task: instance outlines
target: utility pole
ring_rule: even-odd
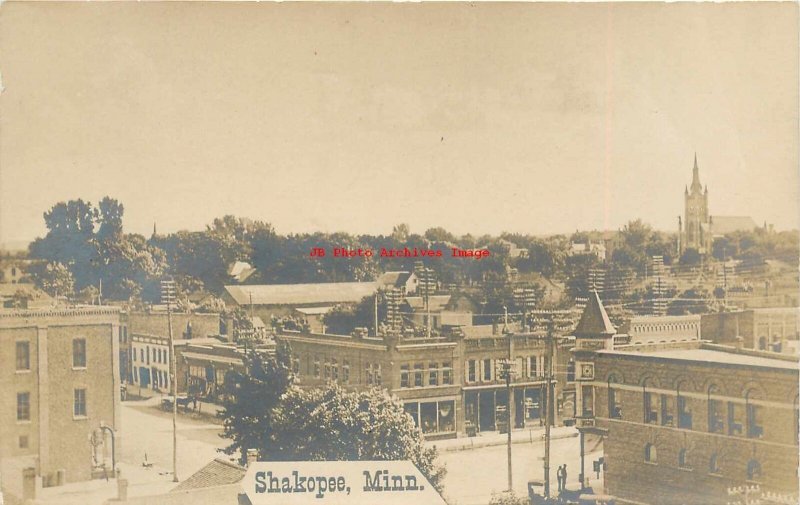
[[[378,292],[376,292],[374,298],[374,336],[377,337],[378,335]]]
[[[508,488],[509,492],[513,490],[512,481],[512,449],[511,416],[512,394],[511,390],[512,360],[512,334],[508,328],[508,314],[507,307],[504,305],[504,326],[503,330],[507,338],[508,354],[507,358],[503,364],[503,373],[506,383],[507,400],[506,411],[507,444]]]
[[[169,350],[170,367],[169,374],[171,390],[173,399],[172,406],[173,444],[173,482],[178,482],[177,467],[177,399],[176,374],[176,364],[171,313],[171,305],[175,298],[175,281],[170,279],[161,281],[162,303],[166,303],[167,307],[168,320]]]
[[[552,406],[554,402],[552,387],[553,369],[552,365],[553,357],[552,349],[553,333],[553,324],[552,315],[547,324],[548,328],[545,342],[546,348],[545,358],[547,371],[546,372],[545,416],[545,443],[544,466],[544,494],[547,500],[550,496],[550,445],[551,439],[550,430]]]

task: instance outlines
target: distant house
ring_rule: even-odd
[[[255,273],[256,269],[252,267],[249,263],[241,261],[236,261],[229,266],[227,273],[231,282],[239,284],[243,283]]]
[[[224,300],[228,306],[237,306],[245,308],[266,321],[272,317],[289,316],[296,308],[329,307],[338,304],[356,304],[364,297],[374,295],[380,287],[379,282],[343,282],[338,283],[277,284],[271,285],[231,285],[225,286]]]
[[[607,253],[606,246],[602,243],[598,243],[590,241],[583,243],[572,243],[568,253],[570,256],[589,255],[595,255],[599,260],[603,261],[606,259]]]
[[[321,307],[303,307],[294,309],[294,315],[298,318],[307,322],[309,331],[316,333],[325,333],[326,329],[323,321],[324,317],[334,306],[323,306]]]
[[[52,308],[55,304],[55,300],[45,292],[38,289],[32,284],[22,283],[12,284],[0,283],[0,308],[11,309],[17,308],[28,309],[39,309]]]
[[[392,288],[399,288],[406,294],[416,294],[419,284],[419,280],[417,276],[414,272],[398,271],[385,272],[385,273],[379,277],[377,281],[381,289]]]

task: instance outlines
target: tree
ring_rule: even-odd
[[[289,348],[283,344],[279,344],[274,357],[262,356],[254,352],[245,358],[245,373],[234,371],[228,374],[225,382],[222,409],[217,416],[223,420],[223,432],[219,436],[231,440],[230,445],[220,451],[230,455],[239,451],[242,463],[246,462],[247,449],[257,449],[263,454],[266,448],[273,446],[275,439],[274,427],[275,411],[281,401],[282,395],[287,391],[293,380],[291,372]]]
[[[364,297],[356,306],[338,305],[329,311],[323,318],[324,323],[330,333],[345,335],[351,334],[356,327],[364,327],[374,331],[375,307],[375,296],[379,296],[378,303],[378,321],[385,321],[387,313],[385,297],[381,294]]]
[[[409,225],[405,223],[401,223],[393,227],[392,235],[392,239],[399,243],[403,243],[407,241],[410,234],[410,229]]]
[[[683,265],[692,266],[699,265],[702,259],[702,257],[697,249],[691,248],[687,248],[682,255],[680,259],[680,264]]]
[[[388,392],[376,388],[362,392],[347,392],[334,383],[324,388],[305,390],[295,387],[290,388],[282,401],[272,427],[273,440],[268,444],[259,448],[260,457],[267,460],[312,461],[381,460],[411,460],[441,493],[446,469],[436,462],[437,450],[424,445],[421,431],[405,411],[400,401],[389,396]]]
[[[29,271],[35,281],[35,285],[53,297],[63,296],[70,297],[74,294],[74,279],[69,269],[61,263],[55,262],[46,263],[42,263],[32,266]]]

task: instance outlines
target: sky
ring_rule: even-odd
[[[4,3],[0,10],[0,243],[29,240],[46,232],[41,214],[57,202],[77,198],[96,202],[107,194],[124,203],[126,231],[150,234],[156,221],[160,233],[202,228],[220,215],[231,214],[271,222],[279,233],[315,232],[390,233],[393,225],[404,222],[416,233],[438,225],[458,234],[511,232],[545,234],[620,227],[638,217],[659,229],[675,231],[696,152],[702,183],[708,185],[712,215],[747,215],[781,229],[798,228],[798,8],[797,3],[665,4],[299,4],[158,2],[154,3]]]

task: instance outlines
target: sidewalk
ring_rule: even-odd
[[[189,404],[188,409],[182,406],[178,406],[177,412],[179,416],[187,416],[193,418],[202,418],[210,420],[217,420],[217,413],[221,411],[222,407],[216,404],[202,401],[197,401],[197,410],[193,409],[193,403]],[[169,395],[161,394],[157,394],[145,399],[128,399],[123,403],[140,406],[144,406],[156,409],[163,410],[162,405],[162,399],[167,398]],[[171,412],[170,409],[165,412]]]
[[[496,431],[482,432],[473,437],[461,437],[452,439],[434,440],[424,442],[429,446],[434,446],[440,451],[460,451],[507,444],[507,433],[500,433]],[[545,427],[538,427],[512,430],[512,444],[535,443],[544,443]],[[551,427],[551,440],[578,437],[577,428],[562,426],[560,427]]]

